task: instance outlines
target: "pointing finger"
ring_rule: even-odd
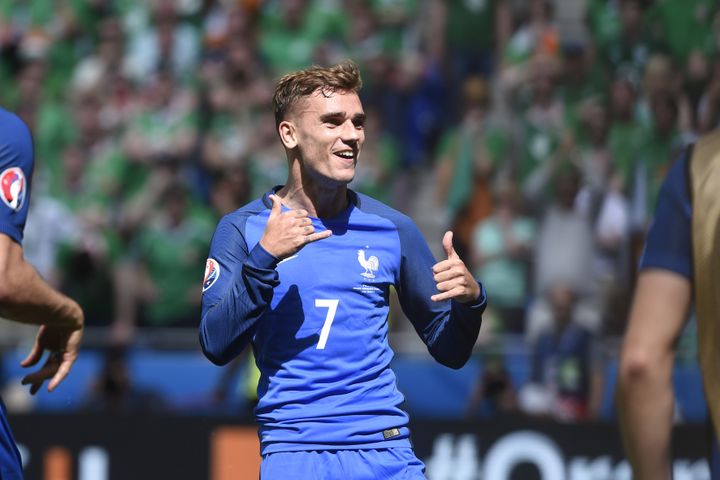
[[[331,230],[325,230],[321,232],[314,233],[305,237],[305,240],[306,244],[321,240],[329,237],[333,234]]]

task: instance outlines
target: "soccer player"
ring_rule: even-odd
[[[409,218],[371,198],[349,189],[364,141],[365,116],[358,94],[362,82],[356,65],[349,61],[328,68],[314,67],[285,75],[277,84],[273,100],[277,130],[290,166],[287,182],[222,219],[213,237],[204,280],[200,340],[205,355],[215,364],[225,364],[251,343],[261,376],[258,386],[258,403],[255,412],[260,428],[262,479],[331,479],[424,478],[424,466],[411,449],[407,415],[400,407],[403,397],[396,388],[396,377],[389,367],[393,353],[389,346],[387,321],[390,287],[395,286],[403,309],[436,361],[456,369],[467,362],[477,337],[486,300],[485,293],[453,249],[451,231],[446,233],[442,241],[448,258],[437,263],[416,226]]]
[[[720,249],[713,231],[720,220],[720,176],[715,173],[720,165],[720,135],[716,133],[701,139],[678,159],[669,171],[660,192],[653,221],[647,236],[636,289],[621,355],[618,390],[621,430],[626,451],[636,480],[662,480],[671,478],[670,443],[674,406],[674,397],[671,380],[676,346],[694,296],[698,326],[698,340],[706,394],[716,434],[720,425],[718,389],[718,356],[720,349],[717,343],[718,323],[720,319],[720,283],[713,277],[719,273],[717,259]],[[713,480],[720,480],[720,465],[716,440],[712,446],[711,467]]]
[[[68,374],[77,356],[83,329],[84,318],[82,310],[76,302],[52,289],[24,259],[21,242],[29,204],[30,184],[34,161],[32,138],[26,125],[15,115],[0,108],[0,204],[0,316],[16,322],[40,325],[31,353],[20,363],[23,367],[35,366],[42,359],[45,349],[51,353],[41,368],[25,376],[21,384],[30,385],[30,391],[33,395],[40,389],[44,381],[49,379],[48,390],[52,392]],[[0,416],[0,478],[14,480],[23,478],[21,460],[6,418],[4,404]]]

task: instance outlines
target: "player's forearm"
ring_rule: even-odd
[[[639,275],[621,355],[618,392],[621,427],[626,450],[634,470],[634,479],[669,479],[670,440],[674,400],[671,379],[675,353],[675,345],[680,335],[691,299],[691,284],[687,277],[662,269],[645,269]]]
[[[202,349],[207,358],[217,365],[222,365],[226,364],[238,356],[249,343],[256,324],[267,307],[269,299],[261,303],[251,301],[251,295],[243,288],[233,288],[233,294],[228,295],[223,301],[204,312],[201,320],[199,336]],[[260,293],[261,298],[268,295]],[[269,289],[270,295],[272,295],[272,288]]]
[[[431,354],[438,362],[451,368],[458,369],[465,365],[471,355],[478,336],[482,320],[482,314],[485,308],[486,302],[484,289],[481,289],[481,294],[477,301],[469,304],[464,304],[451,300],[451,307],[448,313],[437,320],[437,323],[426,343]]]
[[[207,315],[203,316],[200,327],[199,338],[202,350],[206,357],[213,363],[217,365],[225,365],[237,357],[249,343],[251,338],[256,319],[251,319],[247,322],[238,322],[237,326],[218,315],[213,315],[215,312],[210,311]]]
[[[83,315],[82,310],[76,302],[50,287],[39,275],[30,264],[21,259],[12,265],[4,265],[8,268],[3,276],[3,284],[0,288],[0,314],[7,319],[22,323],[63,327],[74,329],[80,329],[83,325]]]
[[[672,359],[664,359],[659,362],[645,361],[635,361],[631,358],[624,358],[621,365],[618,394],[620,421],[623,442],[633,469],[635,480],[662,480],[670,478],[670,441],[674,401],[671,381]]]

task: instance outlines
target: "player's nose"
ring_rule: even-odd
[[[343,123],[342,136],[341,138],[347,143],[356,143],[360,141],[363,133],[361,129],[357,128],[355,124],[349,120]]]

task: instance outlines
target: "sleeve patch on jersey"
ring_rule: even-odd
[[[212,286],[216,282],[220,275],[220,267],[217,261],[211,257],[206,260],[206,265],[204,278],[202,291],[204,292]]]
[[[14,211],[18,211],[22,208],[26,195],[27,188],[24,174],[21,168],[17,167],[11,167],[0,173],[0,195],[4,203]]]

